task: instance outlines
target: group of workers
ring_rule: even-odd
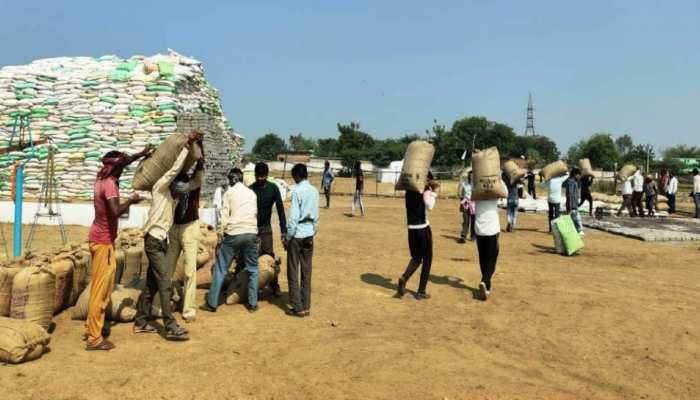
[[[292,169],[292,177],[296,184],[292,191],[290,213],[287,218],[278,186],[267,180],[268,166],[260,162],[255,169],[256,181],[248,188],[244,183],[242,170],[233,167],[227,174],[228,188],[223,194],[220,221],[223,237],[217,252],[209,292],[199,310],[215,312],[220,303],[221,291],[231,263],[236,259],[248,276],[248,291],[245,306],[252,313],[258,309],[258,256],[264,254],[274,256],[271,220],[273,205],[277,209],[282,237],[281,241],[287,252],[287,272],[290,305],[287,314],[302,318],[310,315],[311,276],[314,241],[319,221],[319,193],[308,181],[308,173],[305,164],[296,164]],[[152,186],[150,207],[144,229],[144,250],[148,259],[146,282],[138,300],[133,333],[155,333],[160,331],[155,324],[152,307],[155,296],[159,297],[162,312],[163,334],[166,340],[182,341],[190,339],[188,330],[176,322],[171,309],[172,282],[178,258],[183,257],[184,270],[182,318],[187,322],[194,322],[196,314],[196,257],[198,245],[200,192],[204,170],[204,152],[194,152],[196,162],[189,172],[182,169],[193,146],[202,146],[202,134],[193,131],[171,167]],[[92,261],[92,280],[86,331],[86,350],[112,350],[115,346],[108,338],[110,331],[104,324],[105,313],[113,288],[117,264],[114,243],[117,237],[118,217],[128,212],[130,206],[143,200],[136,192],[120,204],[119,179],[126,166],[151,154],[153,150],[150,146],[133,156],[117,151],[110,151],[102,157],[103,166],[98,173],[94,188],[95,217],[88,237]],[[273,295],[279,297],[279,285],[275,278],[269,285]]]

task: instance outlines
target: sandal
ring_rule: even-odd
[[[176,326],[176,327],[166,332],[165,337],[166,340],[175,341],[184,341],[189,340],[188,331],[180,326]]]
[[[135,324],[133,328],[133,333],[157,333],[158,331],[156,328],[148,324],[141,326]]]
[[[108,351],[113,349],[116,347],[113,343],[108,340],[103,340],[103,341],[96,345],[87,345],[85,349],[87,351]]]

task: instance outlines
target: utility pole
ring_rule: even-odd
[[[647,150],[646,167],[646,173],[649,174],[650,156],[651,145],[649,144],[647,144]]]

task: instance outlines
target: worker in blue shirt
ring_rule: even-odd
[[[292,169],[292,176],[296,184],[292,190],[290,207],[287,226],[287,231],[284,244],[287,251],[287,272],[291,309],[288,310],[288,314],[299,317],[306,317],[310,315],[310,304],[311,282],[313,247],[313,240],[318,230],[319,216],[319,191],[308,182],[308,174],[306,164],[296,164]]]

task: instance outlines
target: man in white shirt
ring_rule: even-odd
[[[674,173],[669,172],[669,177],[668,182],[664,190],[668,199],[668,214],[674,214],[676,210],[676,196],[678,189],[678,180]]]
[[[243,172],[238,168],[233,168],[228,175],[230,186],[223,196],[222,202],[221,223],[224,234],[212,273],[212,280],[209,291],[204,304],[199,308],[205,311],[215,312],[218,307],[223,283],[229,270],[229,266],[234,259],[242,258],[248,277],[248,290],[246,307],[250,313],[257,311],[258,277],[258,262],[257,239],[258,228],[257,219],[257,195],[243,183]]]
[[[638,167],[637,169],[632,177],[632,187],[633,191],[631,201],[632,199],[632,209],[633,213],[630,215],[633,217],[639,216],[640,217],[644,217],[644,209],[642,205],[643,194],[644,178],[640,169]]]
[[[560,216],[561,202],[561,192],[562,186],[567,177],[566,175],[563,175],[559,177],[554,177],[545,182],[547,186],[548,190],[548,212],[549,232],[552,233],[552,221]]]
[[[692,172],[693,174],[693,197],[695,205],[695,218],[700,218],[700,173],[697,168],[694,168]]]
[[[476,205],[475,231],[479,261],[482,277],[479,286],[479,296],[481,300],[486,301],[490,295],[492,290],[491,279],[495,272],[497,260],[499,253],[499,236],[501,228],[498,212],[498,199],[491,200],[479,200],[475,201]],[[501,182],[506,192],[505,183]]]
[[[627,209],[630,217],[634,214],[634,210],[632,204],[632,196],[633,192],[632,183],[633,177],[629,177],[624,180],[621,190],[622,198],[623,196],[623,201],[620,207],[617,212],[617,216],[619,217],[623,209]]]

